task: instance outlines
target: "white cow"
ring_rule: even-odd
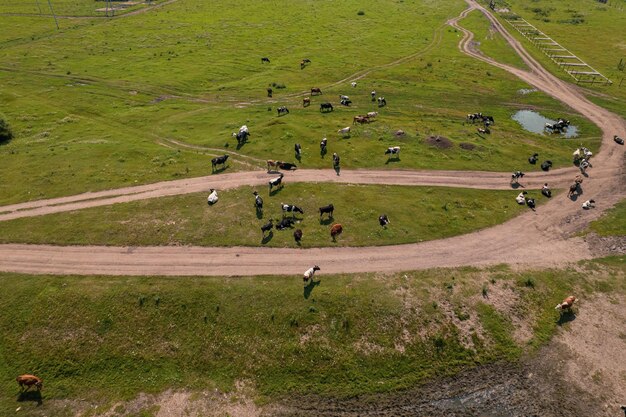
[[[315,265],[304,272],[303,277],[303,282],[305,286],[309,285],[313,281],[314,277],[316,271],[320,270],[320,266]]]
[[[377,112],[368,112],[367,115],[369,118],[373,118],[377,117],[379,113]]]
[[[209,196],[208,197],[207,201],[209,205],[213,205],[214,204],[218,201],[218,197],[217,192],[215,189],[210,189],[211,192]]]
[[[338,134],[346,136],[350,135],[350,131],[351,129],[349,126],[338,130]]]

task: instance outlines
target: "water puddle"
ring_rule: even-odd
[[[557,133],[552,134],[550,131],[545,130],[546,123],[552,124],[556,122],[556,120],[549,119],[534,111],[528,110],[520,110],[513,115],[512,119],[518,122],[522,127],[524,129],[530,132],[545,135],[559,135],[567,138],[578,137],[578,131],[577,126],[569,125],[565,131],[561,134]]]

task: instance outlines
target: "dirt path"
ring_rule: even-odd
[[[591,252],[584,240],[569,237],[625,196],[623,165],[624,148],[613,144],[612,135],[626,136],[626,125],[620,117],[588,101],[577,88],[553,76],[539,65],[484,7],[468,0],[469,8],[448,23],[465,34],[458,46],[462,52],[510,72],[539,90],[543,91],[590,119],[603,130],[603,143],[584,186],[585,196],[597,200],[598,209],[584,212],[578,202],[572,202],[564,196],[558,196],[535,212],[530,211],[501,225],[470,234],[436,241],[383,247],[302,249],[166,247],[121,248],[115,247],[64,247],[40,245],[0,245],[0,270],[31,273],[107,274],[134,275],[223,275],[298,274],[312,264],[320,265],[323,273],[415,270],[442,266],[487,265],[502,263],[542,266],[554,266],[591,257]],[[245,172],[161,183],[14,205],[0,208],[0,220],[38,215],[128,201],[207,190],[212,185],[220,189],[247,185],[264,184],[268,177],[264,172]],[[495,173],[451,171],[343,171],[339,177],[327,170],[300,170],[289,174],[286,181],[337,181],[350,183],[431,185],[502,189],[509,188],[509,173]],[[472,49],[473,34],[456,23],[474,9],[482,11],[522,58],[531,71],[526,71],[495,62]],[[572,168],[528,175],[528,186],[536,187],[546,181],[555,186],[565,186],[576,172]],[[280,258],[280,272],[275,268]]]

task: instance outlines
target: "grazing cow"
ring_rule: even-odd
[[[311,60],[307,58],[305,58],[301,61],[304,62],[306,64],[312,63],[311,62]]]
[[[332,104],[328,102],[324,103],[321,103],[320,106],[320,112],[331,111],[331,113],[334,109]]]
[[[217,191],[213,189],[210,189],[210,194],[207,199],[208,204],[211,205],[215,204],[218,200],[218,198]]]
[[[624,145],[624,139],[623,139],[616,135],[614,135],[614,138],[613,138],[615,142],[621,145]]]
[[[477,128],[477,131],[481,134],[490,134],[490,129],[486,127],[484,128]]]
[[[570,197],[574,195],[575,194],[580,194],[580,184],[576,182],[574,184],[570,185],[567,197]]]
[[[320,152],[323,156],[327,151],[327,138],[323,138],[320,143]]]
[[[324,206],[319,208],[320,218],[321,219],[323,215],[324,214],[328,214],[329,218],[333,218],[334,208],[333,204],[328,204],[330,205]]]
[[[282,218],[282,220],[275,226],[277,230],[284,230],[284,229],[293,227],[294,222],[295,223],[294,219],[290,218],[286,217],[288,218]]]
[[[368,112],[366,117],[373,118],[377,117],[379,113],[377,112]]]
[[[304,272],[303,277],[303,282],[305,286],[309,285],[313,281],[314,277],[316,271],[320,270],[320,266],[315,265]]]
[[[371,94],[371,101],[375,101],[376,99],[376,91],[374,90],[375,91],[371,91],[370,96]]]
[[[262,211],[263,207],[263,201],[261,197],[259,196],[257,191],[254,191],[253,194],[255,197],[255,203],[254,201],[255,206],[258,211]]]
[[[569,296],[563,300],[563,302],[558,304],[555,308],[555,310],[563,311],[566,310],[570,310],[576,301],[577,300],[575,296]]]
[[[269,58],[265,57],[262,57],[261,60],[262,63],[270,63],[270,62]]]
[[[267,97],[271,98],[273,95],[273,89],[271,88],[267,88]]]
[[[526,200],[526,205],[534,211],[536,206],[535,200],[533,198],[529,198],[527,199]]]
[[[582,159],[579,164],[579,168],[582,174],[585,174],[587,169],[591,167],[593,167],[587,159]]]
[[[265,224],[261,226],[262,236],[265,237],[265,233],[269,231],[271,231],[274,226],[273,223],[273,219],[269,219],[268,223]]]
[[[20,387],[21,391],[24,391],[24,386],[26,386],[26,392],[33,386],[35,386],[39,392],[43,387],[43,380],[34,375],[26,374],[25,375],[21,375],[16,378],[16,381]]]
[[[340,104],[346,106],[350,106],[352,103],[353,102],[349,99],[341,99],[340,102]]]
[[[356,82],[352,82],[351,85],[353,88],[356,88],[357,84]]]
[[[271,192],[273,187],[276,187],[281,186],[282,188],[282,180],[284,176],[285,175],[281,173],[280,172],[279,177],[273,179],[268,182],[269,186],[269,190],[271,194]]]
[[[549,188],[547,183],[544,183],[543,187],[542,185],[541,193],[546,197],[551,198],[551,189]]]
[[[570,123],[569,121],[561,118],[559,118],[558,121],[552,124],[548,123],[545,123],[545,129],[548,130],[552,131],[552,133],[561,133],[565,130],[566,130]]]
[[[384,97],[379,97],[378,100],[378,107],[382,107],[387,105],[386,100]]]
[[[301,157],[302,149],[301,145],[298,143],[297,142],[294,146],[294,149],[296,157],[299,158]]]
[[[552,161],[548,160],[546,161],[544,161],[541,165],[541,169],[544,171],[549,171],[553,164],[552,165]]]
[[[494,120],[495,119],[491,116],[483,115],[481,113],[481,119],[486,125],[490,125],[495,123]]]
[[[512,173],[511,178],[511,184],[519,184],[519,179],[523,177],[525,175],[523,172],[519,171],[516,171]]]
[[[247,126],[248,125],[244,125],[242,126],[241,126],[238,132],[233,132],[232,136],[236,138],[239,146],[240,145],[241,145],[247,141],[248,136],[250,136],[249,130]]]
[[[582,208],[587,210],[593,208],[595,208],[595,200],[591,199],[586,201],[582,204]]]
[[[285,170],[293,170],[297,169],[297,168],[296,164],[285,162],[279,162],[281,161],[277,162],[279,168]]]
[[[285,213],[292,213],[292,217],[295,217],[295,213],[297,213],[304,214],[302,209],[294,205],[286,204],[281,203],[281,210],[282,208],[283,218],[285,215]]]
[[[360,124],[369,123],[369,118],[366,116],[358,115],[353,117],[353,125],[358,123]]]
[[[345,95],[339,95],[340,100],[350,100],[349,96]]]
[[[287,107],[285,106],[281,106],[277,108],[278,117],[284,114],[289,114],[289,111]]]
[[[529,163],[535,165],[538,160],[539,153],[535,153],[530,157],[528,159]]]
[[[343,136],[350,136],[350,128],[349,126],[338,130],[337,133]]]
[[[333,166],[334,168],[338,168],[340,164],[340,158],[337,153],[333,153]]]
[[[398,158],[399,158],[400,152],[400,147],[398,146],[393,146],[395,147],[390,147],[385,151],[385,155],[389,155],[389,158],[393,157]]]
[[[385,214],[383,214],[379,216],[378,221],[379,219],[379,224],[383,227],[390,223],[390,222],[387,215]]]
[[[525,196],[527,193],[526,191],[522,191],[516,198],[516,202],[520,205],[522,205],[526,203],[526,199]]]
[[[217,166],[218,165],[222,164],[224,169],[225,168],[225,164],[227,160],[229,157],[229,155],[224,155],[222,156],[213,158],[211,161],[212,163],[212,171],[215,171]]]
[[[269,172],[274,171],[279,168],[280,161],[271,160],[267,160],[268,173]]]
[[[311,95],[321,95],[322,93],[321,89],[316,87],[312,87],[310,90]]]
[[[342,233],[343,231],[342,225],[340,224],[333,224],[330,230],[331,237],[333,241],[336,241],[336,237]]]
[[[304,97],[303,100],[303,107],[308,107],[310,104],[310,98],[308,97]]]
[[[303,236],[303,233],[301,229],[296,229],[293,234],[295,242],[298,244],[300,244]]]

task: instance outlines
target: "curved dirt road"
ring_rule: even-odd
[[[416,270],[434,267],[449,267],[467,265],[489,265],[501,263],[541,266],[552,266],[592,257],[583,239],[569,237],[600,215],[602,211],[624,197],[623,148],[613,144],[613,134],[626,136],[626,125],[621,118],[587,100],[575,87],[560,80],[541,67],[507,31],[482,6],[468,0],[469,8],[448,23],[465,34],[459,45],[464,53],[510,72],[536,88],[545,92],[588,118],[603,130],[602,150],[594,157],[594,166],[584,184],[585,198],[594,198],[598,203],[597,210],[583,211],[579,202],[572,202],[564,196],[557,196],[534,212],[530,211],[501,225],[470,234],[446,239],[415,244],[378,247],[301,249],[168,247],[123,248],[115,247],[64,247],[40,245],[0,245],[0,270],[30,273],[53,273],[127,275],[232,275],[299,274],[312,264],[320,265],[324,273]],[[133,200],[207,190],[213,180],[219,183],[220,189],[245,185],[264,184],[268,177],[266,173],[247,172],[161,183],[0,207],[0,220],[38,215]],[[289,174],[288,181],[334,181],[369,184],[375,183],[452,186],[480,188],[509,189],[509,174],[497,173],[447,171],[343,171],[338,178],[332,170],[300,170]],[[522,58],[531,71],[526,71],[495,62],[472,48],[472,33],[458,26],[457,22],[474,9],[482,11]],[[524,178],[527,185],[535,188],[544,182],[550,182],[554,187],[567,185],[576,172],[574,168],[556,170],[548,174],[536,173]]]

